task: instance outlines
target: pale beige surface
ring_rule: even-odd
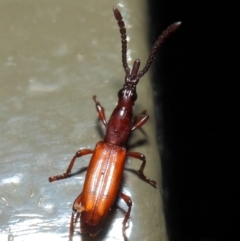
[[[108,118],[117,102],[117,92],[123,86],[124,74],[121,63],[119,31],[112,12],[112,5],[117,6],[122,13],[127,26],[129,41],[129,59],[140,58],[144,65],[148,55],[147,38],[147,13],[146,4],[144,0],[124,1],[98,1],[90,0],[86,1],[40,0],[31,1],[27,0],[16,1],[0,0],[0,139],[0,240],[26,241],[31,240],[68,240],[68,232],[72,203],[81,191],[85,172],[68,179],[52,183],[48,183],[48,177],[55,174],[61,174],[67,167],[70,159],[79,148],[93,148],[101,138],[97,129],[97,114],[91,97],[96,94],[105,109]],[[136,130],[131,142],[147,139],[147,143],[131,150],[142,152],[147,158],[145,174],[158,182],[158,189],[155,189],[141,180],[135,173],[125,170],[123,191],[132,197],[133,205],[130,226],[127,233],[130,240],[163,241],[167,240],[164,217],[162,211],[160,163],[155,141],[155,122],[153,117],[152,96],[149,74],[139,81],[138,98],[135,108],[136,114],[146,108],[151,117],[143,129],[147,136]],[[119,209],[115,209],[114,215],[107,224],[104,231],[99,235],[97,240],[123,240],[121,231],[123,214]],[[90,157],[86,156],[76,162],[73,172],[87,166]],[[141,161],[131,159],[127,161],[126,168],[136,170],[140,167]],[[74,240],[93,240],[76,233]],[[119,205],[124,211],[128,210],[125,203],[119,200]]]

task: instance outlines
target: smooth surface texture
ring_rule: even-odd
[[[112,12],[113,5],[119,8],[125,21],[128,35],[129,62],[139,57],[144,65],[149,52],[146,44],[147,34],[146,28],[147,24],[145,1],[88,1],[84,2],[80,1],[14,1],[0,0],[0,86],[0,178],[0,240],[26,241],[31,240],[68,240],[68,235],[72,204],[81,191],[89,158],[87,156],[77,160],[73,171],[78,173],[68,179],[52,183],[48,183],[48,177],[65,172],[71,158],[79,148],[93,148],[102,137],[96,111],[92,97],[95,93],[104,107],[108,119],[117,101],[117,93],[124,83],[124,73],[121,61],[120,36],[117,24]],[[130,226],[127,232],[130,240],[163,241],[167,240],[164,218],[162,211],[160,162],[155,142],[155,124],[152,103],[152,92],[148,75],[141,79],[137,89],[138,97],[134,110],[136,115],[145,108],[150,115],[150,119],[143,127],[143,132],[137,130],[132,136],[130,144],[142,140],[148,140],[142,145],[137,145],[130,151],[140,151],[148,158],[144,174],[157,181],[157,190],[143,181],[135,174],[142,162],[131,158],[127,160],[124,174],[123,191],[132,198],[133,204]],[[127,207],[120,199],[103,230],[98,236],[98,240],[122,240],[122,223]],[[82,237],[77,231],[74,240],[93,240],[88,237]]]
[[[74,206],[75,210],[80,209],[80,213],[83,210],[81,214],[81,225],[82,233],[88,233],[93,236],[101,230],[103,221],[107,216],[113,205],[115,200],[118,196],[119,189],[121,184],[122,176],[124,168],[124,163],[126,154],[126,150],[122,148],[102,141],[97,144],[88,167],[88,171],[86,175],[85,181],[81,197],[76,203],[79,207],[75,208],[75,204]]]

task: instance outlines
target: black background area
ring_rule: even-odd
[[[149,1],[149,13],[151,17],[150,28],[150,43],[154,43],[158,35],[170,24],[177,21],[182,21],[182,26],[164,44],[159,52],[154,65],[153,80],[156,91],[156,110],[159,129],[158,133],[163,145],[160,146],[160,152],[162,157],[165,212],[170,241],[205,241],[234,240],[239,239],[238,231],[240,227],[239,215],[240,209],[239,199],[240,193],[240,179],[238,147],[237,128],[240,124],[237,120],[239,103],[238,99],[239,91],[239,69],[240,64],[238,51],[240,42],[239,37],[240,28],[237,7],[232,2],[218,1],[182,1],[163,0],[159,1]]]

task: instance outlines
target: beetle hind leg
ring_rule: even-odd
[[[71,219],[70,223],[69,236],[69,241],[72,241],[74,231],[74,227],[77,222],[77,221],[80,217],[80,213],[82,213],[79,210],[80,205],[82,209],[83,207],[81,205],[81,201],[82,193],[80,193],[78,197],[75,200],[73,204],[72,211]],[[75,216],[76,214],[76,218]]]
[[[122,225],[123,224],[122,228],[122,232],[124,237],[124,240],[126,241],[128,240],[126,234],[126,230],[129,226],[128,221],[129,221],[129,217],[131,212],[132,202],[131,198],[125,194],[120,192],[119,195],[125,202],[127,204],[128,208],[127,214],[126,212]]]

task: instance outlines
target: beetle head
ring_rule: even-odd
[[[136,100],[137,99],[136,86],[139,81],[140,78],[138,70],[139,70],[140,64],[140,60],[138,59],[137,58],[134,62],[133,67],[131,73],[130,72],[130,68],[128,67],[124,70],[126,70],[125,83],[123,87],[118,93],[118,98],[123,100],[126,101],[131,101],[134,103]]]

